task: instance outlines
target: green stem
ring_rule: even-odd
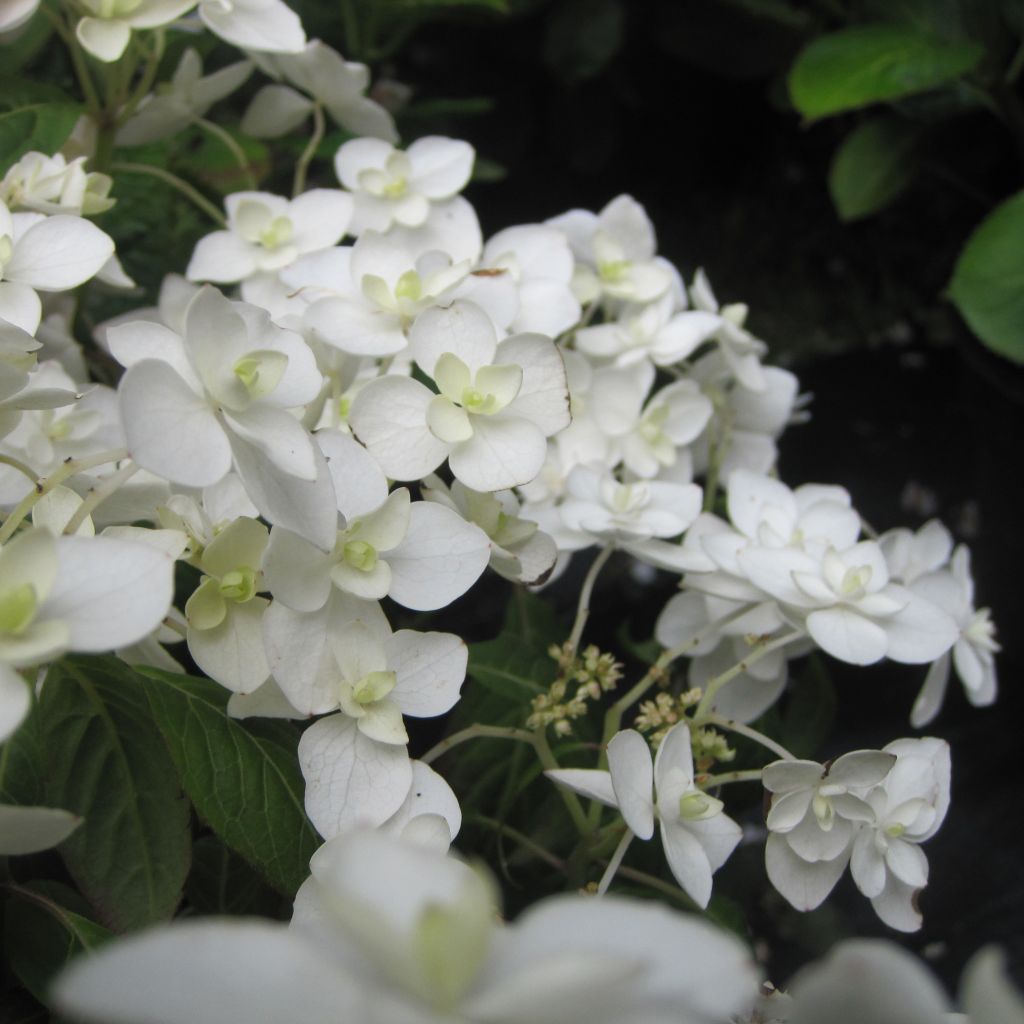
[[[569,664],[575,658],[579,645],[590,611],[590,600],[598,575],[612,554],[614,548],[610,545],[601,550],[592,563],[584,579],[580,592],[575,619],[568,639],[565,644],[566,660]]]
[[[524,849],[562,873],[566,871],[565,861],[559,858],[521,832],[502,822],[484,815],[474,814],[468,818],[469,823],[479,823],[509,837]]]
[[[356,0],[342,0],[341,8],[345,46],[345,55],[350,60],[360,61],[362,54],[361,36],[359,21],[359,14]]]
[[[751,781],[761,781],[763,774],[763,769],[753,769],[749,770],[740,770],[712,775],[698,775],[696,781],[699,786],[706,790],[729,784]]]
[[[623,858],[635,834],[627,827],[611,858],[608,863],[597,888],[597,896],[604,895],[620,866]]]
[[[86,64],[82,49],[73,30],[57,15],[50,11],[46,5],[41,5],[42,9],[69,50],[73,67],[87,105],[94,116],[98,116],[103,108],[98,91]]]
[[[95,508],[117,491],[124,483],[140,469],[137,464],[130,462],[91,488],[64,528],[63,533],[67,535],[73,535]]]
[[[695,724],[710,724],[746,737],[771,751],[784,760],[796,760],[795,756],[783,746],[757,730],[715,713],[710,713],[695,719]],[[743,775],[739,773],[725,773],[729,775]],[[738,779],[734,781],[743,781]]]
[[[112,163],[111,170],[115,173],[124,173],[148,175],[159,179],[185,196],[191,201],[222,229],[227,227],[226,219],[219,209],[190,184],[171,172],[151,165],[126,162]]]
[[[99,453],[95,455],[79,459],[67,458],[61,466],[46,478],[37,482],[35,486],[14,509],[0,528],[0,544],[6,543],[40,499],[76,473],[129,457],[127,449],[118,449]]]
[[[34,485],[39,476],[31,467],[12,456],[0,454],[0,464],[5,464],[12,467],[27,477]]]
[[[134,113],[143,99],[149,94],[155,80],[163,56],[165,45],[165,33],[162,27],[153,31],[154,46],[146,58],[146,65],[136,87],[118,113],[117,122],[118,126],[124,124]]]
[[[238,165],[245,179],[245,184],[248,190],[256,191],[258,186],[251,166],[242,148],[232,135],[219,125],[204,118],[198,118],[196,124],[205,131],[215,137],[227,148]]]
[[[576,794],[563,786],[555,785],[580,835],[585,837],[590,834],[591,828],[581,803]],[[542,727],[534,732],[535,740],[535,750],[543,768],[548,771],[558,770],[560,766],[551,750]]]
[[[742,659],[733,667],[710,680],[705,687],[703,695],[697,707],[694,717],[695,724],[701,723],[709,713],[715,696],[724,685],[745,672],[754,664],[768,654],[785,646],[804,635],[801,630],[793,630],[766,642],[759,642],[748,656]]]
[[[648,886],[676,900],[687,910],[697,913],[705,913],[682,889],[645,872],[622,865],[617,871],[620,875]]]
[[[293,197],[300,195],[305,189],[308,170],[309,166],[317,151],[323,138],[325,130],[325,121],[322,104],[318,101],[314,104],[313,113],[313,130],[311,136],[296,165],[293,184]]]
[[[421,762],[428,765],[453,748],[467,741],[480,738],[505,739],[528,743],[536,747],[536,738],[533,732],[512,727],[492,726],[477,723],[453,734],[440,742],[419,758]]]

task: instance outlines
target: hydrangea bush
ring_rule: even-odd
[[[7,947],[14,976],[41,1001],[83,1021],[656,1022],[945,1021],[950,1001],[924,967],[887,941],[851,941],[773,990],[743,938],[714,915],[715,875],[739,846],[762,846],[769,884],[798,912],[819,907],[846,872],[890,930],[917,931],[929,872],[925,843],[941,828],[950,800],[950,746],[926,734],[954,673],[976,706],[996,699],[994,624],[975,600],[967,552],[940,522],[875,534],[837,483],[788,487],[775,472],[779,434],[807,416],[796,379],[746,327],[746,306],[720,303],[703,271],[688,282],[661,256],[645,209],[629,195],[485,237],[463,190],[474,169],[468,142],[427,135],[402,148],[390,112],[367,95],[369,70],[311,39],[281,0],[51,4],[1,0],[0,32],[48,16],[68,45],[89,111],[76,130],[91,157],[21,147],[0,185],[0,851],[8,857],[8,933],[38,936],[41,918],[62,935],[62,954],[37,940]],[[212,220],[185,267],[170,267],[155,302],[84,331],[73,315],[85,287],[132,288],[102,222],[120,166],[110,156],[203,122],[251,169],[233,136],[205,115],[256,73],[266,77],[242,117],[241,132],[267,141],[311,133],[295,162],[291,197],[250,188],[227,195],[222,209],[159,166]],[[888,659],[922,667],[908,737],[820,762],[790,752],[770,725],[798,662],[821,653],[858,667]],[[472,815],[562,878],[527,895],[525,911],[504,922],[494,876],[449,849],[459,838],[465,787],[493,764],[506,779],[500,808],[471,795]],[[598,575],[612,558],[640,577],[671,573],[679,587],[630,654],[587,629]],[[511,595],[506,633],[472,646],[433,618],[493,572]],[[959,1006],[973,1024],[1024,1020],[995,950],[985,950],[966,970]],[[240,878],[294,902],[290,915],[211,916],[202,887],[213,871],[224,893]],[[155,77],[168,36],[210,31],[244,55],[210,74],[190,47],[167,83]],[[505,810],[529,788],[537,814],[526,831],[504,826]],[[451,713],[446,736],[428,750],[409,721]],[[563,631],[548,595],[559,577],[579,598]],[[328,119],[350,134],[328,164],[318,156]],[[115,387],[89,380],[96,355],[119,368]],[[765,793],[763,825],[747,815],[752,784]]]

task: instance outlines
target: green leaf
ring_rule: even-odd
[[[790,100],[804,117],[814,119],[929,90],[954,80],[972,69],[984,53],[978,44],[964,39],[950,40],[923,33],[908,26],[878,23],[845,29],[816,39],[799,54],[788,76]]]
[[[190,812],[180,788],[175,767],[152,720],[144,690],[145,683],[129,667],[111,656],[66,658],[50,668],[40,698],[42,741],[44,751],[47,804],[83,815],[85,821],[59,848],[66,866],[102,922],[115,930],[128,930],[171,917],[178,904],[190,864]]]
[[[570,83],[582,82],[597,76],[613,59],[623,44],[625,25],[625,12],[619,0],[567,0],[555,7],[547,23],[543,45],[544,62],[563,80]]]
[[[63,905],[60,901],[63,887],[54,883],[39,882],[12,888],[13,894],[5,908],[5,944],[12,971],[37,1000],[45,1004],[50,983],[72,958],[83,952],[97,948],[111,937],[111,933],[100,925]]]
[[[251,864],[273,887],[291,897],[309,874],[308,861],[320,843],[305,814],[303,804],[304,784],[296,756],[297,735],[289,727],[281,728],[279,723],[268,723],[270,728],[249,727],[226,714],[228,691],[212,681],[142,667],[149,703],[196,811],[224,843]],[[293,738],[287,746],[285,736]]]
[[[996,207],[973,232],[959,255],[947,293],[974,333],[992,350],[1018,363],[1024,363],[1024,192],[1020,192]]]
[[[883,115],[864,122],[848,135],[835,155],[829,173],[828,183],[832,200],[841,219],[848,222],[867,217],[892,203],[909,185],[916,171],[916,149],[920,133],[898,117]]]
[[[67,141],[81,113],[81,107],[73,104],[45,102],[23,107],[0,115],[0,175],[4,174],[21,156],[30,151],[39,151],[51,156]]]
[[[0,64],[9,74],[13,74],[32,61],[46,45],[53,32],[53,27],[48,17],[43,16],[42,12],[38,12],[27,25],[13,36],[12,40],[0,46]]]
[[[290,915],[291,904],[271,887],[241,858],[213,836],[207,835],[197,840],[193,846],[192,859],[192,870],[186,885],[185,895],[191,910],[199,914],[222,915],[246,915],[286,919]]]

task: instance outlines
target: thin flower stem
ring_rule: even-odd
[[[575,657],[590,611],[590,601],[597,577],[615,549],[610,545],[600,551],[589,568],[580,591],[575,619],[568,639],[565,646],[568,653],[566,659],[569,663]]]
[[[238,165],[244,177],[246,188],[251,191],[255,191],[258,185],[250,163],[242,148],[232,135],[219,125],[204,118],[198,118],[195,123],[201,128],[216,138],[227,148]]]
[[[801,630],[792,630],[772,640],[758,644],[750,654],[728,670],[710,680],[704,689],[703,695],[694,715],[695,722],[700,722],[709,712],[714,699],[720,689],[733,679],[745,672],[749,667],[768,654],[785,646],[804,635]]]
[[[478,823],[493,829],[499,833],[507,836],[528,852],[563,873],[567,870],[565,861],[559,858],[521,832],[502,822],[484,815],[474,814],[467,819],[471,823]]]
[[[678,901],[682,906],[691,911],[698,913],[704,912],[683,890],[654,876],[642,871],[622,865],[618,871],[619,875],[648,886]]]
[[[597,888],[597,896],[604,895],[620,866],[624,856],[634,836],[634,832],[627,828],[608,863]]]
[[[74,534],[90,514],[104,501],[112,495],[132,476],[141,468],[137,464],[130,462],[91,488],[64,528],[63,533],[69,535]]]
[[[143,99],[147,96],[153,85],[163,56],[165,44],[165,30],[160,28],[153,31],[154,46],[146,58],[147,62],[138,84],[118,113],[117,122],[119,126],[125,123],[134,113]]]
[[[115,173],[132,173],[152,176],[161,180],[185,196],[191,201],[222,229],[227,227],[226,219],[219,209],[190,184],[171,172],[151,165],[126,162],[115,162],[110,169]]]
[[[122,448],[103,452],[79,459],[67,458],[60,467],[44,479],[37,481],[34,487],[15,508],[0,528],[0,545],[8,541],[21,523],[40,499],[66,480],[77,473],[126,458],[129,454],[127,450]]]
[[[763,769],[752,769],[748,770],[741,770],[712,775],[697,776],[696,781],[700,787],[706,790],[729,784],[751,781],[761,781],[763,774]]]
[[[455,733],[441,741],[418,759],[428,765],[453,748],[467,741],[480,738],[505,739],[528,743],[536,747],[536,734],[530,731],[512,727],[492,726],[477,723]]]
[[[477,723],[455,733],[443,740],[428,751],[419,760],[429,765],[443,754],[466,741],[479,738],[505,739],[528,743],[533,747],[544,770],[556,770],[560,767],[550,748],[543,730],[528,731],[512,727],[492,726]],[[575,793],[558,786],[557,789],[574,823],[581,835],[586,836],[591,831],[581,804]]]
[[[580,835],[584,837],[588,836],[592,830],[586,814],[576,793],[561,786],[556,787]],[[535,741],[535,749],[542,766],[546,770],[558,770],[560,767],[548,743],[543,727],[534,731]]]
[[[314,104],[313,113],[313,130],[311,136],[296,165],[293,183],[293,197],[300,195],[305,189],[308,170],[311,162],[316,154],[324,135],[325,129],[325,121],[322,104],[318,101]]]
[[[757,730],[712,712],[705,715],[695,720],[695,724],[711,724],[746,737],[771,751],[784,760],[796,760],[795,756],[783,746]],[[726,773],[730,774],[743,774],[741,773]]]
[[[59,15],[53,12],[45,5],[40,5],[42,10],[67,47],[71,58],[73,67],[87,105],[93,114],[97,114],[102,110],[103,105],[84,59],[81,47],[74,33]]]
[[[31,467],[12,456],[0,454],[0,464],[5,464],[15,469],[27,477],[34,485],[39,476]]]

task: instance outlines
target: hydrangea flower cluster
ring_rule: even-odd
[[[91,279],[129,285],[108,235],[88,219],[108,208],[111,179],[59,154],[27,153],[0,182],[0,742],[15,736],[52,664],[67,652],[119,652],[129,663],[181,669],[165,645],[184,642],[191,662],[228,692],[231,717],[311,720],[297,743],[307,817],[325,842],[313,858],[290,925],[201,921],[154,931],[75,967],[57,987],[58,1006],[86,1020],[328,1019],[514,1021],[791,1019],[755,1016],[756,971],[739,942],[690,917],[606,895],[633,839],[660,838],[668,868],[684,895],[702,909],[744,830],[725,812],[728,782],[759,780],[770,795],[765,858],[770,882],[798,910],[819,906],[846,869],[887,926],[915,931],[929,864],[920,846],[938,831],[950,802],[950,748],[939,738],[898,739],[879,751],[851,751],[825,764],[799,759],[751,725],[785,693],[790,661],[815,650],[857,666],[888,660],[929,667],[910,720],[918,728],[935,718],[954,667],[974,705],[995,700],[997,644],[988,610],[975,608],[968,553],[940,524],[870,536],[842,486],[811,483],[792,490],[776,477],[777,438],[802,413],[795,376],[763,362],[768,347],[746,328],[746,306],[719,302],[702,270],[688,282],[658,252],[654,226],[632,196],[485,236],[464,190],[475,160],[468,142],[426,136],[401,149],[391,115],[366,95],[368,71],[306,35],[281,0],[83,3],[73,33],[88,55],[116,63],[137,35],[197,21],[247,53],[244,60],[205,77],[196,50],[186,50],[172,81],[141,98],[119,127],[119,145],[139,145],[196,123],[258,68],[274,80],[255,94],[241,130],[271,139],[328,115],[354,135],[334,156],[336,182],[306,189],[304,166],[291,197],[250,189],[228,195],[217,228],[198,242],[183,276],[168,274],[157,303],[98,327],[94,340],[122,369],[116,388],[92,383],[59,301]],[[473,734],[531,743],[584,839],[608,829],[619,838],[594,897],[568,896],[535,907],[512,925],[499,924],[491,885],[447,851],[462,825],[458,797],[430,762]],[[420,613],[440,610],[467,593],[486,571],[537,589],[595,548],[553,687],[517,727],[474,726],[418,760],[410,756],[406,719],[439,717],[454,708],[467,681],[468,645],[454,633],[392,627],[387,601]],[[608,708],[596,767],[559,764],[545,733],[565,734],[620,681],[615,660],[588,647],[592,671],[571,712],[560,713],[598,574],[614,553],[677,576],[680,588],[656,620],[659,655],[646,675]],[[61,807],[0,807],[0,852],[21,855],[61,843],[80,822]],[[760,768],[714,775],[735,733],[759,743],[774,759]],[[620,720],[686,657],[687,692],[646,704],[633,730]],[[811,1020],[830,982],[829,967],[804,981],[791,1020]],[[0,32],[28,20],[33,4],[0,7]]]

